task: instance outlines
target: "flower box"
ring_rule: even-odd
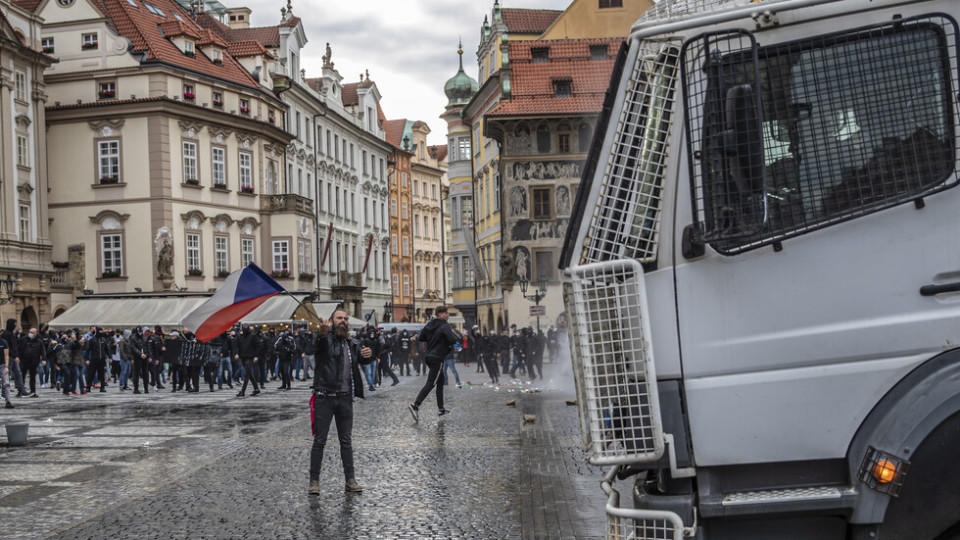
[[[100,99],[110,99],[115,97],[116,93],[116,91],[109,91],[100,91],[99,90],[98,95]]]
[[[118,184],[120,179],[116,176],[109,177],[105,176],[106,177],[101,177],[99,181],[100,184]]]
[[[223,190],[227,190],[227,184],[223,183],[214,183],[212,187],[212,189]]]
[[[186,100],[193,101],[195,100],[195,94],[192,92],[184,92],[182,97]]]
[[[223,101],[221,100],[213,100],[212,103],[214,107],[218,108],[222,108],[223,106]]]
[[[223,64],[223,60],[220,58],[214,58],[212,61],[213,63],[217,65],[221,65]]]
[[[241,193],[254,194],[255,190],[253,186],[246,186],[246,185],[240,187],[240,191]]]
[[[220,270],[217,274],[218,279],[219,278],[225,278],[229,276],[231,272],[227,270]]]
[[[102,278],[118,278],[122,275],[121,274],[119,270],[112,270],[108,271],[103,271],[101,275]]]
[[[298,276],[300,280],[307,281],[312,281],[316,277],[315,274],[306,272],[302,272]]]
[[[245,115],[249,115],[250,111],[249,107],[240,107],[240,113]]]
[[[203,275],[202,270],[198,268],[190,268],[188,271],[188,275],[196,277],[201,276]]]
[[[98,46],[98,42],[88,42],[82,44],[82,49],[85,50],[96,49]]]
[[[186,50],[182,53],[186,56],[191,57],[195,57],[195,51],[190,50]]]
[[[286,279],[291,277],[291,272],[286,269],[281,270],[275,270],[270,273],[271,277],[278,279]]]
[[[64,269],[69,268],[69,262],[57,261],[51,261],[51,265],[55,268],[60,269]]]
[[[198,179],[193,178],[189,178],[184,181],[185,185],[186,184],[194,186],[198,186],[200,183]]]
[[[43,53],[47,54],[51,54],[55,52],[55,51],[54,47],[43,47],[42,50]]]

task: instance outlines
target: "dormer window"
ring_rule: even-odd
[[[612,8],[622,8],[622,0],[599,0],[599,9]]]
[[[553,81],[553,85],[554,93],[555,97],[571,97],[572,93],[572,81],[569,79],[557,79]]]
[[[240,99],[240,103],[239,108],[240,114],[249,116],[250,112],[249,100],[245,99]]]
[[[162,17],[166,17],[163,11],[158,8],[150,3],[144,1],[143,4],[149,12],[155,15]]]
[[[98,48],[98,37],[97,33],[89,33],[85,34],[82,34],[82,50],[94,50]]]
[[[221,92],[213,92],[212,97],[212,103],[214,108],[222,109],[224,104],[223,101],[223,97]]]
[[[195,101],[196,95],[195,96],[194,86],[189,84],[183,84],[183,100],[192,102]]]
[[[549,61],[549,47],[539,47],[535,48],[531,48],[531,52],[532,62],[537,63],[544,63]]]
[[[604,60],[608,58],[607,51],[607,45],[590,45],[589,49],[590,51],[590,56],[591,60]]]
[[[222,52],[218,50],[214,50],[211,52],[212,62],[217,65],[222,65],[223,61]]]
[[[116,84],[113,80],[108,82],[100,82],[98,85],[98,99],[114,99],[116,96]]]
[[[184,44],[183,54],[190,57],[195,57],[195,47],[193,42],[185,39]]]
[[[54,41],[54,37],[45,37],[47,38],[42,38],[41,42],[42,46],[42,52],[46,54],[51,54],[55,52]]]

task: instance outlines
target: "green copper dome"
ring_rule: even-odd
[[[448,106],[463,105],[467,104],[473,96],[478,91],[478,85],[477,81],[465,73],[463,68],[462,57],[463,52],[462,47],[457,51],[460,56],[460,65],[459,70],[456,75],[447,81],[444,87],[444,91],[449,101]]]

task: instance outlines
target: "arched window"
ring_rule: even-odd
[[[541,124],[537,129],[537,151],[540,153],[549,153],[551,147],[550,140],[551,136],[549,128],[546,124]]]

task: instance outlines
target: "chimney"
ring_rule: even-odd
[[[230,29],[245,29],[250,27],[250,16],[252,12],[249,8],[243,7],[239,7],[235,8],[230,8],[226,10],[226,21]]]

